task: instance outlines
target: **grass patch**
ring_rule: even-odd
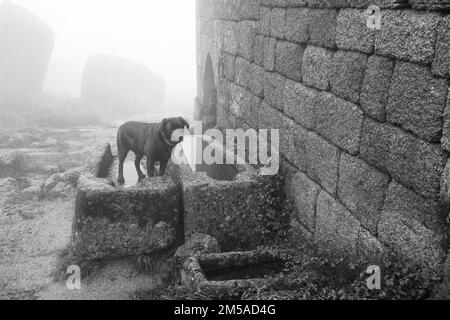
[[[74,265],[79,267],[81,272],[81,278],[84,279],[94,276],[102,269],[104,263],[102,259],[90,260],[75,256],[73,252],[70,247],[66,247],[58,256],[56,270],[52,274],[53,279],[56,281],[65,281],[68,277],[67,271],[68,267]]]

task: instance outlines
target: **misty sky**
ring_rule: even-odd
[[[79,96],[81,75],[85,63],[91,54],[114,54],[140,63],[163,78],[166,83],[165,106],[176,106],[190,110],[196,93],[195,40],[195,0],[180,0],[176,1],[156,0],[10,0],[29,10],[48,23],[55,33],[55,46],[44,86],[44,92]]]

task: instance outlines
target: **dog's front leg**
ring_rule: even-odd
[[[123,170],[124,162],[127,156],[128,151],[120,150],[119,151],[119,168],[118,179],[118,183],[122,185],[125,184],[125,180],[123,174]]]
[[[154,168],[155,162],[147,157],[147,171],[148,177],[154,177]]]
[[[138,176],[138,181],[145,179],[145,175],[142,172],[140,166],[141,161],[144,155],[138,154],[137,153],[135,161],[135,165]]]
[[[167,169],[168,160],[164,160],[166,161],[161,161],[160,164],[160,176],[163,176],[165,173],[166,167]]]

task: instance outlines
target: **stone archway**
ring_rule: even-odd
[[[200,118],[203,124],[203,129],[207,129],[215,127],[217,123],[217,88],[215,82],[215,76],[214,72],[213,63],[209,52],[206,57],[203,78],[202,88],[201,107]]]

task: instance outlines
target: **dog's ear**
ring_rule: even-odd
[[[190,128],[190,126],[186,120],[182,117],[180,116],[179,118],[183,125],[188,129]]]
[[[172,126],[171,121],[170,123],[169,119],[166,119],[166,118],[162,120],[162,124],[163,128],[167,130],[171,130]]]

